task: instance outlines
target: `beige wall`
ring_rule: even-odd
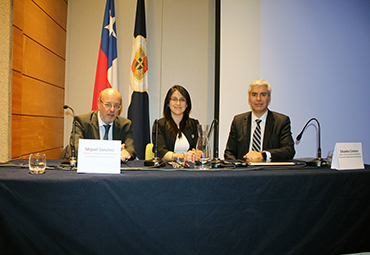
[[[250,110],[248,103],[247,87],[251,81],[260,78],[260,37],[261,23],[260,25],[261,15],[261,0],[246,0],[242,1],[236,0],[229,0],[227,1],[221,1],[221,15],[222,19],[221,26],[221,44],[220,55],[221,59],[220,70],[220,116],[219,157],[223,158],[226,145],[233,117],[236,115]]]
[[[10,156],[10,88],[10,81],[11,59],[11,31],[12,23],[11,0],[1,0],[0,3],[0,47],[0,139],[1,143],[0,150],[0,162],[4,162],[8,160]]]
[[[214,60],[214,0],[151,0],[146,2],[146,13],[149,71],[150,123],[161,117],[164,97],[168,89],[175,84],[180,84],[187,88],[191,95],[193,103],[193,109],[191,116],[200,120],[203,124],[212,122],[213,116]],[[74,108],[76,115],[91,111],[92,99],[97,61],[105,4],[106,0],[68,0],[66,86],[65,103]],[[131,94],[129,87],[129,72],[131,49],[136,8],[136,0],[121,0],[115,2],[118,45],[119,90],[123,96],[124,106],[121,116],[127,117],[127,108]],[[65,145],[71,132],[71,118],[66,111],[64,138]]]

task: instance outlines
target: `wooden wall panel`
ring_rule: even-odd
[[[58,147],[60,148],[50,150],[43,152],[46,154],[46,158],[49,159],[58,159],[61,154],[63,150],[63,147]]]
[[[25,45],[23,65],[23,73],[28,76],[53,84],[59,87],[64,88],[65,73],[65,61],[28,37],[24,38]]]
[[[24,20],[23,22],[24,14],[23,16],[24,10],[24,1],[26,0],[13,0],[13,25],[17,27],[21,30],[23,29],[23,28]]]
[[[13,28],[12,61],[12,133],[11,137],[12,145],[12,158],[27,158],[30,153],[39,152],[45,153],[48,159],[54,159],[58,158],[63,149],[64,115],[63,105],[64,101],[65,61],[67,6],[67,1],[63,0],[13,0]]]
[[[12,138],[13,144],[17,144],[19,146],[12,146],[12,158],[23,156],[35,152],[44,151],[54,149],[58,149],[62,148],[63,142],[63,119],[61,118],[40,117],[26,116],[12,115],[12,122],[13,126],[16,131],[12,133]]]
[[[13,92],[19,96],[13,97],[12,104],[13,102],[12,114],[19,114],[41,116],[64,117],[64,110],[62,107],[64,104],[64,91],[63,89],[40,81],[29,77],[25,76],[19,78],[18,75],[13,72],[13,76],[15,76],[13,84]]]
[[[22,131],[20,127],[21,126],[20,121],[21,116],[12,115],[12,120],[11,118],[12,123],[11,138],[11,158],[16,158],[22,155],[21,152],[21,144],[22,140],[21,139]],[[17,122],[18,118],[20,120]]]
[[[56,0],[52,1],[46,0],[33,0],[41,9],[47,13],[65,30],[66,30],[67,20],[67,5],[66,1],[62,0]]]
[[[61,154],[63,150],[63,148],[55,148],[57,149],[53,149],[44,151],[40,151],[39,153],[42,153],[46,155],[47,163],[48,166],[49,164],[48,159],[58,159]],[[17,159],[27,159],[29,158],[29,154],[25,155],[24,155],[14,158]]]
[[[22,79],[23,75],[20,73],[13,70],[12,73],[12,114],[22,114],[22,110],[21,112],[22,106],[22,95],[21,97],[22,91]],[[13,127],[12,133],[13,132],[15,131]]]
[[[35,41],[42,45],[62,58],[65,59],[66,41],[66,34],[65,30],[61,27],[49,16],[34,3],[30,0],[25,0],[24,9],[24,26],[23,30],[24,34],[31,38]]]
[[[12,35],[12,69],[17,71],[20,72],[22,71],[23,53],[23,32],[18,28],[13,26]]]

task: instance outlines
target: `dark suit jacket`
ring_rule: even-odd
[[[76,116],[75,121],[76,121],[75,138],[75,144],[76,158],[78,155],[78,151],[79,139],[100,139],[98,115],[98,111],[93,111],[89,113]],[[131,121],[125,118],[118,116],[114,121],[112,126],[113,130],[113,140],[121,140],[121,144],[125,144],[126,149],[130,154],[133,160],[134,158],[135,160],[136,154],[134,147],[134,142],[132,136],[132,130]],[[71,134],[69,147],[62,158],[70,158],[71,154],[70,147],[73,142],[73,129]]]
[[[176,137],[168,130],[165,118],[158,119],[158,151],[157,155],[159,158],[163,158],[165,154],[169,151],[173,151],[175,143]],[[191,124],[188,129],[183,131],[183,133],[189,142],[190,146],[189,150],[190,150],[196,147],[198,137],[197,124],[199,124],[199,121],[195,119],[189,118]],[[155,128],[155,123],[153,125],[152,134],[153,148],[153,152],[155,149],[156,143]]]
[[[294,143],[291,131],[290,120],[288,116],[268,110],[263,141],[263,150],[271,152],[271,159],[291,159],[295,156]],[[229,136],[224,154],[225,159],[243,159],[243,156],[248,152],[250,143],[251,129],[251,112],[236,115],[233,120],[230,131]]]

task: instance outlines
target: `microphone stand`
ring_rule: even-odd
[[[76,116],[73,109],[69,106],[68,105],[64,105],[63,108],[66,109],[70,109],[72,111],[73,115],[73,131],[72,138],[71,155],[71,160],[70,158],[69,163],[71,167],[71,170],[73,167],[77,167],[77,159],[75,155],[75,116]]]
[[[299,134],[296,139],[298,141],[300,141],[304,131],[309,123],[313,120],[314,120],[317,122],[318,128],[318,149],[317,156],[319,156],[315,159],[314,160],[305,162],[307,166],[313,166],[318,167],[327,166],[327,162],[322,158],[321,157],[321,130],[319,122],[316,118],[311,118],[305,125],[302,130]]]
[[[147,160],[144,161],[144,165],[147,166],[151,166],[157,168],[157,167],[161,167],[165,166],[165,162],[157,156],[158,150],[158,121],[156,118],[155,123],[155,128],[156,126],[155,133],[156,131],[155,136],[156,141],[155,146],[155,157],[153,159]]]
[[[73,115],[73,144],[71,148],[71,157],[70,164],[71,168],[76,167],[77,167],[77,159],[75,155],[75,115]]]
[[[224,163],[219,157],[218,152],[219,154],[218,145],[219,129],[218,120],[216,119],[214,119],[211,124],[211,127],[208,136],[209,137],[213,127],[215,126],[216,131],[215,129],[214,142],[214,155],[215,157],[210,161],[211,163],[211,167],[214,168],[222,168]]]

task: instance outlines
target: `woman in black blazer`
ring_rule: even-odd
[[[185,157],[187,161],[193,161],[194,159],[195,149],[198,137],[197,124],[199,124],[198,120],[190,118],[189,115],[191,111],[191,100],[188,91],[183,87],[179,85],[175,85],[169,89],[165,98],[163,113],[164,117],[158,120],[158,151],[157,156],[165,160],[170,161],[176,158],[181,153],[185,153]],[[155,127],[155,123],[154,123],[152,132],[153,148],[156,146]]]

